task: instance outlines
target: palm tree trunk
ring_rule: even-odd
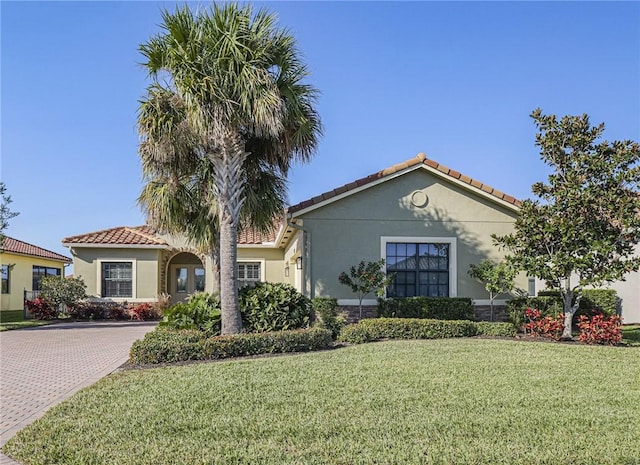
[[[220,226],[220,290],[222,314],[221,317],[221,334],[236,334],[242,332],[242,320],[238,305],[237,272],[237,228],[231,221],[225,221]]]
[[[219,231],[220,237],[220,289],[221,311],[221,334],[236,334],[242,332],[242,321],[238,303],[237,274],[237,230],[239,222],[241,209],[244,202],[244,180],[242,166],[248,155],[238,135],[228,131],[222,136],[221,150],[209,154],[213,164],[214,190],[218,205]]]

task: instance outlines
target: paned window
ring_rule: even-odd
[[[56,268],[40,266],[32,266],[32,291],[41,291],[41,279],[46,276],[61,276],[61,268]]]
[[[386,246],[386,257],[387,273],[393,276],[393,281],[387,289],[387,297],[411,297],[415,296],[434,297],[449,297],[449,261],[450,257],[449,244],[427,243],[411,243],[389,242]]]
[[[133,270],[132,262],[102,262],[102,283],[101,296],[115,298],[131,298],[133,295]]]
[[[9,265],[2,265],[1,268],[1,293],[5,294],[9,294],[10,292],[10,270]]]
[[[253,285],[257,282],[261,280],[261,267],[259,262],[242,262],[238,264],[238,287],[242,288],[249,285]]]
[[[195,291],[198,292],[204,292],[205,288],[205,272],[204,268],[195,268]]]

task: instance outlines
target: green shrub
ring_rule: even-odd
[[[350,324],[345,326],[341,331],[338,338],[339,341],[345,342],[353,344],[360,344],[375,341],[376,339],[369,329],[369,328],[363,325],[357,324]]]
[[[561,299],[556,296],[540,296],[538,297],[522,297],[509,300],[506,306],[510,321],[516,328],[521,329],[528,320],[525,316],[525,312],[527,308],[537,309],[540,313],[540,317],[553,317],[563,313],[563,308]]]
[[[616,291],[612,289],[584,289],[580,304],[580,310],[591,311],[591,318],[596,313],[601,313],[607,316],[612,316],[617,314],[617,305],[618,297]]]
[[[517,329],[512,323],[490,322],[476,322],[476,335],[481,336],[481,335],[501,337],[515,337],[517,334]]]
[[[221,318],[220,301],[217,294],[201,293],[192,294],[187,303],[178,303],[168,308],[164,312],[164,316],[159,326],[170,329],[180,330],[181,329],[193,329],[207,332],[210,335],[220,334],[221,325]]]
[[[332,339],[330,331],[318,328],[261,333],[246,333],[235,335],[231,335],[207,337],[205,332],[194,330],[182,330],[178,331],[162,329],[147,333],[143,339],[135,342],[130,350],[130,362],[136,364],[151,364],[192,360],[206,360],[275,353],[301,352],[318,350],[330,347]]]
[[[245,329],[250,332],[258,332],[287,330],[307,327],[310,323],[311,313],[311,301],[301,294],[291,285],[282,283],[257,282],[255,286],[242,288],[239,294],[239,306],[241,310]]]
[[[475,323],[467,320],[442,320],[407,318],[377,318],[362,320],[356,324],[345,327],[340,336],[341,341],[353,343],[358,343],[384,339],[431,339],[475,336],[477,331]]]
[[[337,299],[325,297],[317,297],[312,300],[312,305],[315,316],[315,325],[320,328],[326,329],[331,331],[333,339],[337,338],[342,328],[345,326],[346,322],[343,317],[339,316],[337,310],[338,306]]]
[[[146,334],[143,339],[135,341],[130,350],[130,362],[136,364],[151,364],[192,360],[199,360],[204,358],[203,345],[203,341],[206,340],[206,333],[196,330],[182,330],[178,331],[159,328]]]
[[[473,305],[471,298],[424,297],[408,297],[410,298],[378,299],[378,316],[392,318],[414,318],[448,320],[475,320]]]
[[[542,317],[548,316],[553,317],[564,313],[563,303],[559,291],[555,290],[545,290],[539,292],[537,297],[523,297],[510,300],[507,304],[507,310],[510,320],[517,328],[521,328],[526,323],[525,310],[528,308],[536,309],[540,311]],[[574,324],[576,324],[580,316],[584,315],[590,318],[599,313],[609,316],[615,315],[617,311],[617,303],[618,297],[615,290],[607,289],[586,289],[582,291],[582,296],[579,307],[574,316]]]

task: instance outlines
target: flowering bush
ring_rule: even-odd
[[[620,317],[616,315],[610,316],[606,316],[600,313],[596,313],[591,319],[585,315],[580,315],[578,325],[580,331],[579,340],[587,344],[603,344],[616,345],[620,343],[622,339],[622,334],[621,321]]]
[[[52,319],[56,319],[58,311],[52,307],[46,300],[38,296],[35,300],[28,300],[24,303],[30,315],[35,319],[41,320]]]
[[[126,314],[133,320],[143,321],[155,319],[157,318],[157,313],[155,308],[153,304],[147,303],[141,303],[141,304],[129,306],[126,310]]]
[[[547,316],[542,317],[540,311],[536,309],[528,308],[525,311],[525,317],[527,321],[523,327],[525,333],[550,338],[555,340],[559,340],[562,334],[564,326],[564,315],[560,314],[555,317]]]

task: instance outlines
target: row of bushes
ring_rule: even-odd
[[[330,331],[319,328],[302,329],[257,333],[246,333],[228,336],[210,336],[204,332],[196,330],[176,330],[159,329],[146,334],[144,338],[135,342],[132,346],[130,352],[130,362],[134,364],[154,364],[193,360],[213,360],[234,357],[281,353],[315,351],[330,347],[332,342],[332,336]]]
[[[378,299],[378,316],[388,318],[412,318],[450,320],[475,320],[474,309],[472,299],[468,298],[442,297],[409,297],[402,298]]]
[[[66,314],[71,318],[77,319],[100,320],[110,319],[113,320],[135,320],[139,321],[156,320],[161,317],[161,310],[156,303],[138,303],[134,304],[103,301],[90,301],[86,300],[77,302],[70,306],[66,307]],[[38,297],[38,298],[26,301],[25,306],[30,316],[35,319],[42,320],[54,319],[60,317],[60,310],[52,305],[45,299]]]
[[[507,311],[510,321],[518,328],[522,328],[526,321],[525,312],[527,308],[533,308],[539,310],[542,316],[549,316],[553,317],[564,312],[562,299],[558,291],[540,291],[537,297],[525,297],[512,299],[507,302]],[[590,318],[597,314],[602,314],[608,316],[616,315],[618,298],[615,290],[605,289],[584,289],[582,295],[578,309],[574,317],[574,322],[577,322],[582,315]]]
[[[514,337],[517,332],[516,328],[510,323],[475,322],[466,320],[444,320],[409,318],[378,318],[363,320],[356,324],[346,326],[340,334],[339,341],[357,344],[375,341],[383,339],[433,339],[459,337],[469,337],[483,335]]]

